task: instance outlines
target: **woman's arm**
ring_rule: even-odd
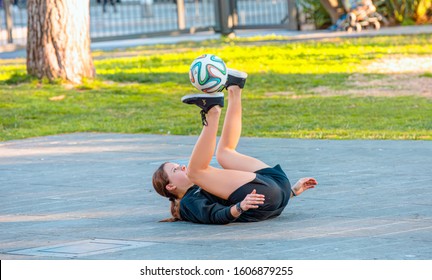
[[[244,200],[239,203],[239,205],[227,206],[208,199],[199,190],[191,196],[181,200],[180,215],[185,220],[197,223],[210,224],[227,224],[236,220],[242,213],[251,209],[255,209],[264,203],[264,195],[257,194],[255,190],[246,196]]]
[[[183,220],[185,220],[196,223],[209,224],[227,224],[234,221],[238,216],[232,215],[231,210],[231,206],[227,206],[216,202],[215,201],[211,201],[207,198],[197,193],[194,197],[183,198],[181,201],[180,214]]]

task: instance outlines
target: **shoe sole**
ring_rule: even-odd
[[[229,75],[239,78],[246,79],[248,75],[247,74],[247,73],[239,71],[234,69],[228,68],[228,75]]]
[[[219,92],[212,94],[193,94],[187,95],[182,97],[181,100],[184,103],[188,103],[188,101],[193,101],[199,98],[216,98],[223,97],[224,95],[223,93]]]

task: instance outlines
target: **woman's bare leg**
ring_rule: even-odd
[[[202,129],[201,133],[196,143],[192,152],[188,167],[189,170],[198,170],[205,169],[209,166],[215,150],[217,133],[218,131],[218,126],[221,113],[221,108],[218,106],[214,106],[216,107],[211,108],[206,117],[208,125],[204,125]]]
[[[239,187],[253,180],[257,176],[254,173],[235,170],[227,170],[215,168],[210,166],[210,162],[213,156],[215,147],[219,121],[221,113],[221,109],[218,105],[210,109],[206,117],[207,121],[207,126],[203,126],[202,131],[196,143],[192,153],[188,167],[188,176],[191,181],[205,190],[219,197],[226,199]]]
[[[242,102],[241,97],[242,89],[237,86],[230,86],[228,89],[228,106],[221,136],[216,153],[216,156],[219,163],[224,169],[230,169],[243,171],[254,172],[258,170],[269,166],[263,162],[257,159],[237,152],[236,149],[241,135],[242,125]]]

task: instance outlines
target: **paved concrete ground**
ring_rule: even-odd
[[[158,196],[152,189],[150,177],[155,168],[162,162],[169,160],[186,162],[197,137],[189,136],[125,135],[120,134],[69,134],[0,143],[0,259],[205,259],[416,259],[432,260],[432,141],[341,141],[243,138],[239,149],[272,164],[280,163],[292,181],[305,176],[315,176],[320,183],[318,187],[292,200],[280,217],[259,223],[220,225],[202,225],[185,222],[161,223],[157,221],[170,216],[168,200]]]

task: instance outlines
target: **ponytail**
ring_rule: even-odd
[[[168,191],[166,187],[169,183],[168,176],[164,170],[165,163],[164,163],[154,172],[152,180],[153,186],[154,188],[161,196],[168,197],[171,203],[171,213],[173,217],[162,220],[159,222],[173,222],[177,221],[182,220],[180,214],[180,200],[173,194]]]
[[[179,199],[171,197],[169,199],[171,203],[171,211],[172,217],[159,221],[162,222],[173,222],[180,221],[182,220],[180,214],[180,199]]]

